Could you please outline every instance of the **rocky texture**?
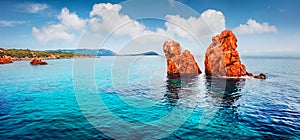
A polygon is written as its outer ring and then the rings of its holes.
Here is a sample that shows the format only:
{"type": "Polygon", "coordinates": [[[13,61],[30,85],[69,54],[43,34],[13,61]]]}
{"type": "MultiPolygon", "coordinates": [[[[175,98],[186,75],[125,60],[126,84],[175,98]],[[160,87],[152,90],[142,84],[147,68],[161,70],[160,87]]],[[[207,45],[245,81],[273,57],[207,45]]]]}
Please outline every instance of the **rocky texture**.
{"type": "MultiPolygon", "coordinates": [[[[242,64],[240,58],[239,54],[237,50],[237,39],[233,32],[229,30],[224,30],[221,34],[217,35],[212,38],[212,42],[206,51],[204,65],[205,63],[205,71],[206,75],[211,76],[221,76],[234,77],[249,76],[253,77],[253,73],[248,73],[244,64],[242,64]]],[[[258,76],[254,76],[255,78],[259,78],[258,76]]],[[[259,79],[263,79],[262,77],[259,79]]]]}
{"type": "Polygon", "coordinates": [[[51,54],[50,55],[48,58],[51,59],[57,59],[57,57],[55,55],[51,54]]]}
{"type": "Polygon", "coordinates": [[[41,58],[33,58],[30,63],[32,65],[47,65],[48,63],[47,62],[43,62],[41,58]]]}
{"type": "Polygon", "coordinates": [[[1,56],[0,59],[0,64],[8,64],[13,63],[12,60],[11,56],[9,56],[3,55],[5,56],[1,56]]]}
{"type": "Polygon", "coordinates": [[[171,41],[166,41],[163,46],[163,48],[165,55],[167,59],[167,72],[168,76],[176,74],[182,74],[186,75],[195,74],[200,74],[202,73],[199,68],[198,65],[195,60],[194,57],[190,52],[191,51],[186,50],[181,53],[181,50],[180,43],[176,42],[177,41],[169,40],[171,41]]]}

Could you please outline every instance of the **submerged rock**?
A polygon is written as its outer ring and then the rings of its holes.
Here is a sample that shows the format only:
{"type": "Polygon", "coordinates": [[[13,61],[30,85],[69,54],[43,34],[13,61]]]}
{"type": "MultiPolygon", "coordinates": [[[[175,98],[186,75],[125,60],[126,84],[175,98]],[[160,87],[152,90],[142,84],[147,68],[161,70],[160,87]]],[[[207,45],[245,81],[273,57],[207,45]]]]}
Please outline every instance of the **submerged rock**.
{"type": "Polygon", "coordinates": [[[33,58],[30,63],[32,65],[46,65],[49,63],[45,62],[42,62],[44,61],[40,58],[33,58]]]}
{"type": "Polygon", "coordinates": [[[198,65],[195,60],[193,55],[189,52],[191,51],[185,50],[182,54],[181,51],[180,43],[172,40],[168,41],[166,41],[163,46],[163,48],[165,55],[167,59],[167,72],[168,76],[180,75],[182,74],[186,75],[195,74],[200,74],[202,73],[198,66],[198,65]]]}
{"type": "MultiPolygon", "coordinates": [[[[246,67],[243,63],[242,65],[239,54],[237,50],[237,39],[233,32],[229,30],[224,30],[221,34],[217,35],[212,38],[212,42],[206,51],[204,65],[205,63],[205,71],[206,75],[211,76],[220,76],[235,77],[248,76],[253,77],[253,74],[246,71],[246,67]]],[[[258,76],[254,76],[254,78],[259,78],[258,76]]]]}
{"type": "Polygon", "coordinates": [[[0,59],[0,64],[9,64],[14,62],[12,62],[12,58],[13,57],[9,56],[3,55],[5,56],[1,56],[0,59]]]}
{"type": "Polygon", "coordinates": [[[256,76],[254,76],[254,78],[261,79],[266,79],[266,75],[262,73],[256,76]]]}

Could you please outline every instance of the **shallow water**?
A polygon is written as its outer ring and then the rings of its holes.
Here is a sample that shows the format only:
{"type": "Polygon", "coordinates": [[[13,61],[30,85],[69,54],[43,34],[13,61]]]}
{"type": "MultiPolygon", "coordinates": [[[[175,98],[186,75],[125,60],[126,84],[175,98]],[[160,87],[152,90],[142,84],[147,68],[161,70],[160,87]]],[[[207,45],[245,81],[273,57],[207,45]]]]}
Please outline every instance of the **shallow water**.
{"type": "MultiPolygon", "coordinates": [[[[9,65],[0,65],[0,139],[43,139],[47,138],[64,139],[85,139],[114,138],[118,139],[151,138],[173,139],[178,138],[184,139],[209,138],[235,138],[239,139],[250,138],[288,138],[297,139],[300,135],[300,89],[299,82],[300,60],[296,58],[291,59],[281,58],[273,59],[254,57],[248,57],[242,58],[243,63],[247,66],[247,70],[257,74],[263,71],[267,76],[267,80],[261,80],[248,78],[242,79],[208,79],[203,75],[173,80],[166,79],[166,67],[165,58],[160,56],[134,57],[103,57],[95,59],[77,59],[49,60],[47,66],[31,66],[28,61],[15,62],[9,65]]],[[[199,66],[202,66],[203,59],[198,57],[199,66]]]]}

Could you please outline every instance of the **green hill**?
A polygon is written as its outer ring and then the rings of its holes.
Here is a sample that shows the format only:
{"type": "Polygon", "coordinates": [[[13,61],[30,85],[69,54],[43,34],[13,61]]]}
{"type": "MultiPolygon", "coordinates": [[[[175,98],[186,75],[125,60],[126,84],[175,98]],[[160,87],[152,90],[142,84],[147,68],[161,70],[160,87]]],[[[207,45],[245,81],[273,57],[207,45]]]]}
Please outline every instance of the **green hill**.
{"type": "Polygon", "coordinates": [[[0,48],[0,56],[6,55],[9,56],[21,58],[30,57],[28,58],[39,57],[49,57],[52,53],[54,56],[58,56],[62,58],[68,58],[76,56],[85,56],[87,55],[76,54],[69,52],[54,51],[50,52],[42,51],[37,51],[26,49],[6,49],[0,48]]]}

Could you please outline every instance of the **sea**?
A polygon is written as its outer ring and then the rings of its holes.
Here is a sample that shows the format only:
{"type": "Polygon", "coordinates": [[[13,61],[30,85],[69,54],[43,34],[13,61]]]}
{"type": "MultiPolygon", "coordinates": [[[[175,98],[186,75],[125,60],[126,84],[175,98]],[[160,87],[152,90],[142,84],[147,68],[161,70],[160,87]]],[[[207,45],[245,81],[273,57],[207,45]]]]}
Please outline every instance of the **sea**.
{"type": "MultiPolygon", "coordinates": [[[[300,58],[292,57],[242,57],[242,63],[246,65],[248,71],[255,74],[264,73],[268,79],[254,79],[249,77],[235,78],[221,78],[207,77],[203,74],[192,76],[181,76],[180,78],[168,79],[166,73],[166,59],[162,56],[104,56],[106,57],[91,58],[46,60],[49,65],[35,66],[30,65],[28,61],[16,61],[12,64],[0,65],[0,139],[110,139],[249,139],[300,139],[300,58]]],[[[195,57],[203,73],[203,56],[195,57]]]]}

